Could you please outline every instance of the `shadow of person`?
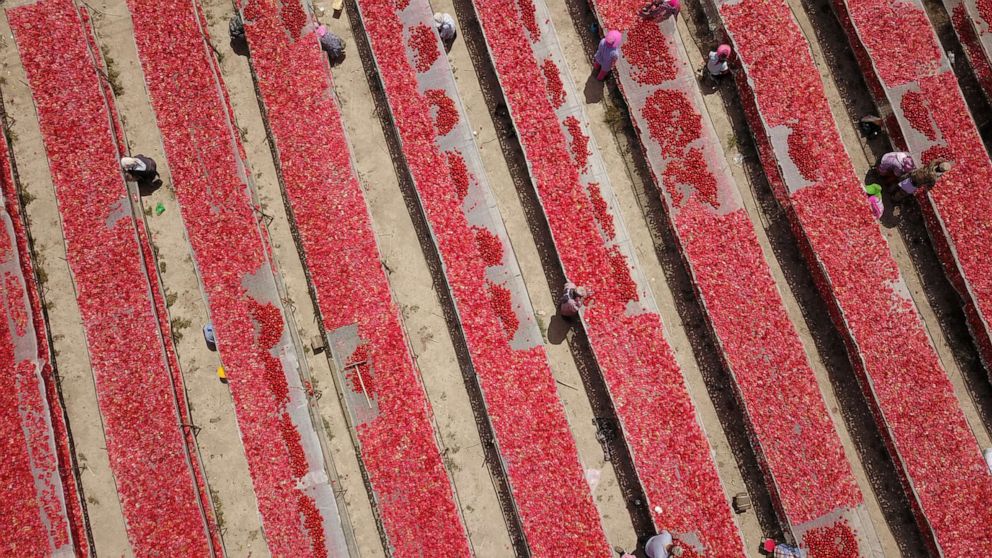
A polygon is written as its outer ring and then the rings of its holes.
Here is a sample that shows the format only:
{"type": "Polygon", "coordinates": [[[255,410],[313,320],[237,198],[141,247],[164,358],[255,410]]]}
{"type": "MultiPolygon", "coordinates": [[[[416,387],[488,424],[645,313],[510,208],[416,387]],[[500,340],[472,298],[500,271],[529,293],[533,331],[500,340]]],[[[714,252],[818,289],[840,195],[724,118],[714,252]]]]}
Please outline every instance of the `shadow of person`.
{"type": "Polygon", "coordinates": [[[163,183],[161,178],[157,177],[153,179],[141,179],[137,180],[137,184],[139,195],[143,197],[150,195],[162,187],[163,183]]]}
{"type": "Polygon", "coordinates": [[[885,188],[882,193],[883,205],[883,212],[878,222],[885,228],[890,229],[898,227],[900,221],[901,209],[897,215],[896,208],[901,204],[894,200],[892,194],[885,188]]]}
{"type": "Polygon", "coordinates": [[[734,81],[732,75],[728,72],[715,76],[711,74],[704,67],[701,69],[697,68],[695,73],[696,81],[702,95],[707,96],[718,92],[724,87],[725,83],[734,81]]]}
{"type": "Polygon", "coordinates": [[[605,81],[601,81],[596,78],[598,71],[593,69],[589,75],[586,83],[584,87],[584,93],[586,104],[594,104],[603,100],[605,87],[606,86],[605,81]]]}
{"type": "Polygon", "coordinates": [[[551,319],[547,331],[547,338],[550,343],[555,345],[559,345],[565,341],[569,332],[578,318],[566,318],[560,315],[560,313],[556,313],[551,319]]]}
{"type": "Polygon", "coordinates": [[[250,53],[249,48],[247,41],[244,37],[239,38],[231,38],[229,44],[230,48],[235,54],[239,56],[248,57],[250,53]]]}

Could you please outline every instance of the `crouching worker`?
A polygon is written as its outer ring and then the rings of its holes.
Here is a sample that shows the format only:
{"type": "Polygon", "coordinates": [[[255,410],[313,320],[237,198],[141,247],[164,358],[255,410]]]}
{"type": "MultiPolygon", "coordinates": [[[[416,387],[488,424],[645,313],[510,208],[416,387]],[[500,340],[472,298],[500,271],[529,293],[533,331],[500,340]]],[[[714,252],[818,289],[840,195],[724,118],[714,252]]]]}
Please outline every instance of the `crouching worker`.
{"type": "Polygon", "coordinates": [[[435,23],[435,28],[446,49],[450,48],[457,35],[457,30],[455,20],[449,13],[439,12],[434,14],[433,18],[435,23]]]}
{"type": "Polygon", "coordinates": [[[155,160],[140,154],[133,157],[122,157],[120,161],[121,167],[127,177],[135,181],[142,182],[151,181],[158,177],[157,166],[155,160]]]}
{"type": "Polygon", "coordinates": [[[562,317],[569,319],[578,315],[583,305],[584,299],[589,295],[588,288],[577,286],[571,282],[567,282],[564,287],[564,291],[559,301],[559,312],[562,317]]]}
{"type": "Polygon", "coordinates": [[[912,180],[914,185],[918,188],[928,189],[934,187],[937,181],[941,176],[950,171],[953,166],[951,162],[945,159],[938,159],[925,166],[914,170],[908,174],[912,180]]]}
{"type": "Polygon", "coordinates": [[[899,188],[903,194],[902,198],[916,194],[921,189],[925,191],[934,187],[941,176],[952,169],[953,164],[950,161],[938,159],[923,167],[915,169],[911,172],[898,183],[899,188]]]}
{"type": "Polygon", "coordinates": [[[705,76],[713,79],[717,79],[728,74],[730,70],[729,63],[729,59],[732,51],[730,46],[726,44],[720,44],[715,51],[709,51],[705,66],[705,76]]]}
{"type": "Polygon", "coordinates": [[[652,537],[646,542],[644,547],[645,555],[649,558],[665,558],[682,556],[683,552],[683,548],[674,544],[673,536],[668,530],[662,530],[659,534],[652,537]]]}
{"type": "Polygon", "coordinates": [[[778,543],[772,539],[766,539],[762,546],[764,553],[771,558],[805,558],[804,553],[801,549],[782,543],[778,543]]]}
{"type": "Polygon", "coordinates": [[[890,152],[882,155],[876,170],[883,179],[892,180],[900,178],[916,169],[916,165],[912,156],[906,152],[890,152]]]}
{"type": "Polygon", "coordinates": [[[327,29],[325,25],[321,25],[315,30],[321,47],[328,55],[331,63],[335,64],[343,60],[345,53],[345,44],[342,39],[327,29]]]}

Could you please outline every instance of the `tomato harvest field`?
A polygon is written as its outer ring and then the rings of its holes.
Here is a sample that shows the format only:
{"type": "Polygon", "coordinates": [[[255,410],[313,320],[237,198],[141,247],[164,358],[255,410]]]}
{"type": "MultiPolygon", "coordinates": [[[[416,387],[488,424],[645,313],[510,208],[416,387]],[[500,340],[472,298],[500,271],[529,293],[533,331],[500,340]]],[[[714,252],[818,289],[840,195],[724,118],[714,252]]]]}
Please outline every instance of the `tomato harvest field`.
{"type": "Polygon", "coordinates": [[[973,557],[992,556],[992,274],[983,255],[992,252],[989,181],[992,177],[992,4],[987,0],[687,0],[645,13],[653,0],[7,0],[0,11],[0,417],[0,555],[78,557],[558,557],[651,556],[664,530],[683,557],[771,557],[768,540],[796,547],[805,558],[973,557]],[[931,186],[907,195],[899,184],[923,174],[886,175],[879,165],[890,152],[906,152],[917,168],[945,159],[953,166],[931,186]],[[880,183],[878,213],[865,192],[880,183]],[[616,35],[616,64],[603,66],[616,35]]]}

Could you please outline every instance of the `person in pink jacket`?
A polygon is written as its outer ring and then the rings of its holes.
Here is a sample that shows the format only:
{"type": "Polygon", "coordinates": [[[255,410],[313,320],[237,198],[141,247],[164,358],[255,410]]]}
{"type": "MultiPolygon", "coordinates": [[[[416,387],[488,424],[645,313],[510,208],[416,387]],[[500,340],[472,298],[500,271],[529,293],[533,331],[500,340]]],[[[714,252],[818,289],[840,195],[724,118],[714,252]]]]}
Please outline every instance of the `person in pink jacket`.
{"type": "Polygon", "coordinates": [[[600,42],[597,50],[594,56],[594,70],[598,71],[597,80],[603,81],[612,69],[619,58],[620,54],[619,48],[622,40],[622,35],[620,31],[616,30],[610,30],[600,42]]]}
{"type": "Polygon", "coordinates": [[[651,19],[655,18],[674,17],[678,15],[680,8],[680,0],[651,0],[641,8],[640,15],[645,18],[651,19]]]}
{"type": "Polygon", "coordinates": [[[910,153],[906,152],[891,152],[883,154],[877,166],[877,171],[883,178],[891,180],[900,178],[916,169],[916,164],[910,153]]]}

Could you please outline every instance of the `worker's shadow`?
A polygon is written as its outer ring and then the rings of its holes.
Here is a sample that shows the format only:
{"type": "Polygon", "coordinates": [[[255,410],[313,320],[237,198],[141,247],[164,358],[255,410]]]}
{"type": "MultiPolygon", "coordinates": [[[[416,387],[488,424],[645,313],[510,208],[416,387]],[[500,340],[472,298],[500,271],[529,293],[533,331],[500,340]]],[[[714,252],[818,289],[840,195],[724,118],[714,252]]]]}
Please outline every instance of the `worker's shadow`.
{"type": "Polygon", "coordinates": [[[864,180],[864,184],[868,184],[877,183],[882,185],[882,192],[883,212],[879,220],[880,225],[889,229],[898,227],[903,209],[901,209],[897,213],[896,208],[908,203],[908,200],[896,193],[897,188],[889,181],[883,180],[879,175],[876,168],[872,167],[866,174],[864,180]]]}
{"type": "Polygon", "coordinates": [[[590,104],[600,103],[603,99],[605,94],[606,81],[601,81],[596,78],[598,71],[592,68],[584,88],[585,103],[590,104]]]}
{"type": "Polygon", "coordinates": [[[695,72],[696,82],[702,95],[707,96],[718,92],[725,87],[727,82],[733,82],[733,77],[730,73],[719,76],[712,76],[705,70],[705,65],[699,68],[696,68],[695,72]]]}
{"type": "Polygon", "coordinates": [[[229,44],[231,49],[235,54],[239,56],[248,57],[250,53],[249,48],[247,41],[243,36],[239,38],[231,38],[229,44]]]}
{"type": "Polygon", "coordinates": [[[163,183],[160,177],[157,177],[153,179],[141,179],[136,182],[139,195],[143,197],[148,196],[152,194],[162,187],[163,183]]]}
{"type": "Polygon", "coordinates": [[[548,342],[555,345],[559,345],[566,341],[570,330],[576,325],[576,318],[568,319],[560,315],[560,313],[556,313],[551,319],[547,329],[547,338],[548,342]]]}

